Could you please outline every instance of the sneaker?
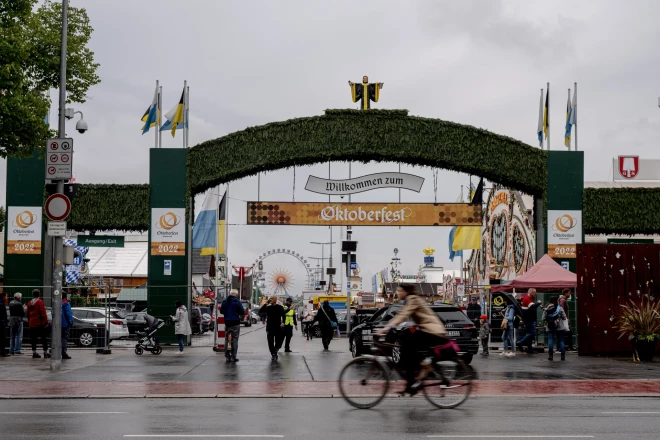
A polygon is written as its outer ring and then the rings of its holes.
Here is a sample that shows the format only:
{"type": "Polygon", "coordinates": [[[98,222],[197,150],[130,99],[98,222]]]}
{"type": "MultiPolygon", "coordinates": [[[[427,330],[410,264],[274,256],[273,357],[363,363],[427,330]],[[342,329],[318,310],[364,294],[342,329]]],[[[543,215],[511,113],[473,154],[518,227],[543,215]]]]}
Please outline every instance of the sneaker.
{"type": "Polygon", "coordinates": [[[66,354],[62,354],[62,359],[64,360],[68,360],[72,358],[67,354],[65,353],[66,354]]]}
{"type": "Polygon", "coordinates": [[[231,359],[230,357],[226,357],[226,361],[224,362],[228,363],[226,364],[231,363],[231,359]]]}
{"type": "Polygon", "coordinates": [[[481,352],[480,355],[483,356],[489,356],[489,353],[485,352],[481,352]]]}
{"type": "Polygon", "coordinates": [[[39,353],[33,352],[32,358],[41,358],[41,355],[37,354],[39,353]]]}
{"type": "Polygon", "coordinates": [[[235,362],[239,362],[239,359],[238,358],[234,358],[233,357],[232,362],[237,363],[235,362]]]}
{"type": "Polygon", "coordinates": [[[47,358],[51,358],[51,355],[48,353],[44,353],[44,356],[42,357],[47,358]]]}
{"type": "Polygon", "coordinates": [[[506,352],[503,351],[499,353],[499,356],[502,356],[506,355],[506,352]]]}
{"type": "Polygon", "coordinates": [[[184,353],[182,351],[178,351],[174,353],[176,354],[174,355],[180,355],[184,353]]]}
{"type": "Polygon", "coordinates": [[[271,359],[271,360],[275,361],[273,360],[277,360],[277,356],[274,354],[272,354],[271,359]]]}
{"type": "Polygon", "coordinates": [[[507,355],[505,356],[510,357],[514,357],[516,356],[515,352],[510,352],[505,354],[507,355]]]}
{"type": "Polygon", "coordinates": [[[285,349],[285,353],[291,353],[292,351],[293,350],[287,349],[285,349]]]}
{"type": "Polygon", "coordinates": [[[19,351],[14,353],[16,355],[22,355],[23,353],[19,351]]]}

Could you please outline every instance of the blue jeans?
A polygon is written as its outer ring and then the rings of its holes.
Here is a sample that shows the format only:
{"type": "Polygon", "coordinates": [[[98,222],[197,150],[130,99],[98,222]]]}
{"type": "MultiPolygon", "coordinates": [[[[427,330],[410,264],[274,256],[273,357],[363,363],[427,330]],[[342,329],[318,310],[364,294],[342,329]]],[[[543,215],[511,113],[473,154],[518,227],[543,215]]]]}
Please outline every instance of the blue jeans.
{"type": "Polygon", "coordinates": [[[504,351],[511,351],[516,352],[515,331],[513,323],[510,321],[507,325],[507,329],[505,329],[502,336],[504,344],[504,351]]]}
{"type": "Polygon", "coordinates": [[[525,325],[526,335],[517,342],[518,345],[523,346],[531,347],[535,339],[536,331],[536,322],[526,322],[525,325]]]}
{"type": "Polygon", "coordinates": [[[22,345],[23,327],[23,322],[21,321],[16,329],[10,327],[10,353],[12,354],[21,352],[22,345]]]}
{"type": "Polygon", "coordinates": [[[565,353],[564,340],[564,332],[555,330],[548,332],[548,344],[549,354],[553,354],[553,349],[554,341],[556,338],[558,347],[560,353],[565,353]]]}
{"type": "Polygon", "coordinates": [[[177,336],[179,347],[180,352],[183,352],[184,350],[184,335],[179,334],[175,336],[177,336]]]}

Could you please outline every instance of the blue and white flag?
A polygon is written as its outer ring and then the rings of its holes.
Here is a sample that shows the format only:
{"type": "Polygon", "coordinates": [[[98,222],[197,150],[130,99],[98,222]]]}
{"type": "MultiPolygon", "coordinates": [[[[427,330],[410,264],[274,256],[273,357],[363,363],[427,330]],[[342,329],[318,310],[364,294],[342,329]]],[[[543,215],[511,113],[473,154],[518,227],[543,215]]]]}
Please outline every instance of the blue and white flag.
{"type": "Polygon", "coordinates": [[[158,104],[159,98],[159,88],[160,87],[156,86],[152,103],[147,109],[141,119],[144,123],[142,130],[144,134],[148,132],[150,128],[158,124],[159,114],[158,104]]]}
{"type": "Polygon", "coordinates": [[[72,265],[66,265],[65,267],[66,283],[69,284],[77,283],[80,279],[80,275],[83,262],[82,260],[87,253],[89,249],[88,247],[77,246],[77,241],[72,239],[64,239],[63,242],[65,246],[71,246],[75,248],[80,254],[74,258],[72,265]]]}

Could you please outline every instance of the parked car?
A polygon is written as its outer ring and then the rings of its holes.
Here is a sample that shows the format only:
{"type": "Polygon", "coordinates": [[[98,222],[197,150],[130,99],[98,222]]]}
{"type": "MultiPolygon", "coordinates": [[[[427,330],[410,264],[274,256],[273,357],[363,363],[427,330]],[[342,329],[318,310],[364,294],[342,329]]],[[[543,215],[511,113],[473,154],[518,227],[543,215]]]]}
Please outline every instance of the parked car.
{"type": "Polygon", "coordinates": [[[214,324],[214,320],[212,316],[212,307],[206,306],[198,306],[201,312],[202,316],[202,321],[207,321],[208,323],[208,331],[213,331],[215,327],[214,324]]]}
{"type": "Polygon", "coordinates": [[[260,318],[258,313],[258,309],[254,309],[254,308],[250,310],[250,319],[252,324],[256,324],[259,322],[260,318]]]}
{"type": "MultiPolygon", "coordinates": [[[[344,309],[344,311],[336,311],[338,327],[341,334],[345,334],[347,330],[347,313],[344,309]]],[[[360,324],[359,319],[354,310],[351,310],[351,329],[355,328],[356,326],[360,324]]]]}
{"type": "MultiPolygon", "coordinates": [[[[478,331],[472,322],[460,308],[450,305],[432,305],[431,308],[444,324],[447,330],[447,336],[458,344],[461,351],[467,353],[464,357],[465,362],[469,364],[472,360],[474,354],[478,353],[478,331]]],[[[369,321],[359,325],[352,330],[349,339],[349,344],[353,357],[368,353],[373,343],[373,336],[390,321],[402,308],[403,304],[392,304],[378,310],[369,321]]],[[[397,342],[403,328],[415,324],[410,320],[393,330],[393,341],[397,342]]],[[[394,349],[391,355],[397,363],[400,358],[400,353],[398,349],[394,349]]]]}
{"type": "Polygon", "coordinates": [[[203,334],[209,330],[210,316],[206,319],[204,318],[200,308],[196,306],[192,306],[190,312],[191,328],[192,334],[203,334]]]}
{"type": "Polygon", "coordinates": [[[127,313],[125,318],[130,335],[134,335],[145,330],[146,324],[146,312],[138,312],[136,313],[127,313]]]}
{"type": "MultiPolygon", "coordinates": [[[[116,340],[128,337],[129,333],[125,311],[120,309],[110,308],[108,313],[109,323],[109,341],[116,340]]],[[[106,308],[91,308],[75,307],[72,308],[73,316],[83,321],[95,324],[105,324],[106,320],[106,308]]]]}
{"type": "Polygon", "coordinates": [[[377,308],[360,308],[362,309],[357,309],[356,308],[355,313],[357,316],[360,324],[361,324],[368,321],[379,309],[377,308]]]}
{"type": "MultiPolygon", "coordinates": [[[[74,316],[74,323],[70,329],[69,338],[69,343],[85,348],[90,347],[95,347],[97,340],[97,331],[98,325],[80,320],[74,316]]],[[[25,348],[31,343],[30,330],[27,317],[23,317],[23,332],[22,343],[25,348]]],[[[48,326],[48,335],[49,345],[50,347],[51,333],[52,311],[51,308],[46,308],[49,325],[48,326]]],[[[8,326],[6,328],[6,343],[8,348],[10,341],[10,330],[8,326]]]]}
{"type": "Polygon", "coordinates": [[[244,313],[242,317],[241,318],[241,324],[245,325],[247,327],[251,327],[253,323],[250,314],[250,304],[249,302],[245,300],[241,300],[241,304],[242,304],[244,309],[244,313]]]}

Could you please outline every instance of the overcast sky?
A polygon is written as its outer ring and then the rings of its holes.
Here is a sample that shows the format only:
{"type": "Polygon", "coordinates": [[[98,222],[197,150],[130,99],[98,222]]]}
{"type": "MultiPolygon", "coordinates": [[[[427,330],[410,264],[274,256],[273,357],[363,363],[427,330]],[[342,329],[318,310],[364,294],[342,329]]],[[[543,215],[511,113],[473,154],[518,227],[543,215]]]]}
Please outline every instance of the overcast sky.
{"type": "MultiPolygon", "coordinates": [[[[656,1],[540,2],[516,1],[329,1],[256,1],[174,0],[100,2],[96,0],[71,0],[71,6],[86,7],[95,31],[91,40],[102,82],[89,91],[90,101],[74,108],[83,111],[90,128],[84,136],[75,132],[73,120],[66,125],[75,142],[74,169],[78,183],[148,183],[148,151],[153,145],[153,132],[142,136],[140,118],[152,99],[156,78],[164,88],[164,110],[169,110],[180,97],[184,79],[190,86],[190,146],[254,125],[323,113],[325,108],[354,108],[346,82],[369,74],[371,80],[385,83],[377,108],[409,109],[412,114],[477,126],[536,145],[539,92],[550,81],[552,149],[562,149],[567,89],[579,82],[579,148],[585,151],[586,180],[611,180],[611,158],[624,153],[654,159],[660,134],[659,77],[660,4],[656,1]]],[[[447,228],[359,228],[353,235],[359,242],[359,262],[369,290],[371,274],[387,265],[394,247],[398,247],[406,273],[414,273],[422,260],[422,248],[435,246],[437,264],[457,268],[447,260],[447,228]]],[[[251,264],[257,255],[271,248],[289,248],[308,256],[320,256],[320,250],[308,241],[328,241],[327,227],[258,227],[242,225],[230,228],[230,259],[235,265],[251,264]]],[[[292,200],[293,171],[283,170],[262,176],[261,200],[292,200]]],[[[256,177],[231,186],[230,223],[245,223],[245,200],[257,199],[256,177]]],[[[452,203],[470,177],[441,169],[438,200],[452,203]]],[[[321,196],[303,190],[308,174],[327,176],[326,164],[297,169],[295,201],[324,200],[321,196]]],[[[403,201],[433,202],[432,170],[403,166],[403,170],[427,178],[421,194],[403,192],[403,201]]],[[[268,258],[265,269],[287,268],[293,273],[300,289],[306,276],[293,258],[268,258]]],[[[398,193],[393,190],[377,190],[354,197],[361,201],[397,201],[398,193]]],[[[397,169],[397,164],[353,165],[353,176],[397,169]]],[[[347,177],[349,165],[336,163],[332,168],[332,177],[347,177]]],[[[182,140],[164,133],[164,148],[179,148],[182,140]]],[[[0,166],[0,181],[5,183],[6,165],[0,166]]]]}

